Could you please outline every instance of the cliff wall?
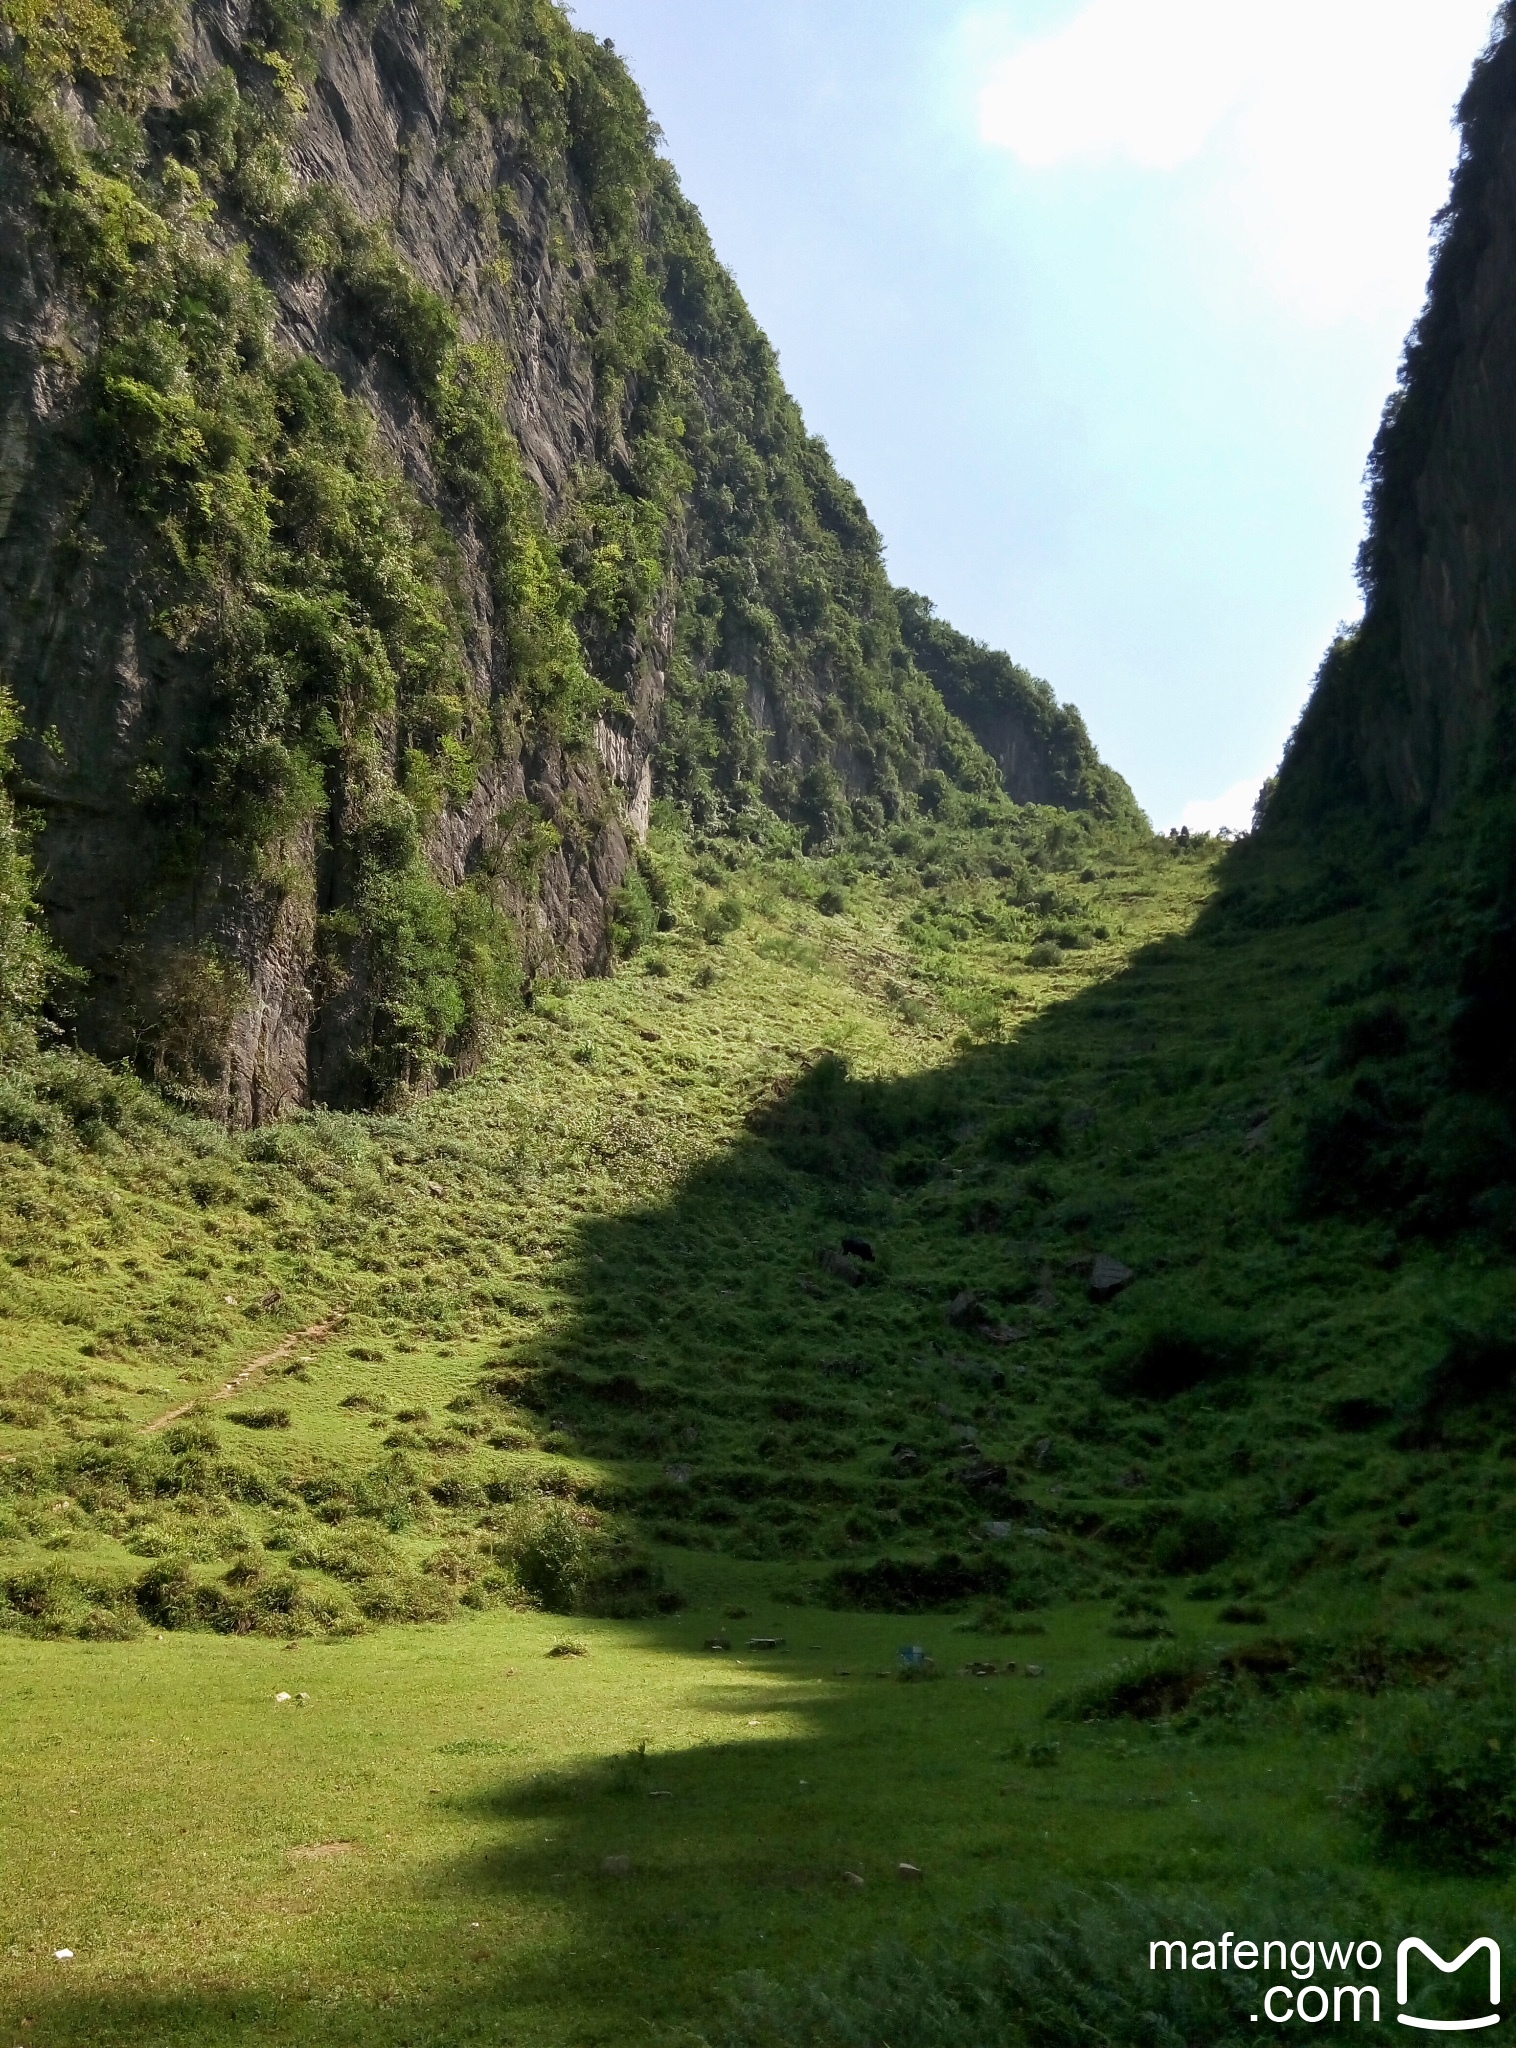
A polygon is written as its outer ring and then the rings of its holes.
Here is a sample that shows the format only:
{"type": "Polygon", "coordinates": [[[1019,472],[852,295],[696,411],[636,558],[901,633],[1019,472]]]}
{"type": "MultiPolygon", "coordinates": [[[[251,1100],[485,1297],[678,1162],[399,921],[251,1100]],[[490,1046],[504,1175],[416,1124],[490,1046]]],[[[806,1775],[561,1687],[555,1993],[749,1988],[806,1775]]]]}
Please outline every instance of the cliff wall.
{"type": "MultiPolygon", "coordinates": [[[[376,1103],[469,1067],[526,979],[610,964],[612,915],[657,790],[708,827],[834,842],[910,809],[928,773],[989,789],[997,768],[907,645],[876,530],[783,388],[774,359],[658,149],[645,106],[619,59],[543,0],[339,7],[324,0],[4,0],[0,45],[0,671],[25,715],[16,794],[41,818],[42,901],[55,939],[85,973],[79,1036],[236,1122],[256,1122],[307,1102],[376,1103]]],[[[1065,804],[1111,800],[1081,726],[1045,773],[1034,733],[1014,753],[1012,793],[1065,804]]]]}
{"type": "Polygon", "coordinates": [[[1426,307],[1408,343],[1396,392],[1388,403],[1369,466],[1369,531],[1359,562],[1366,610],[1360,627],[1333,646],[1284,762],[1276,804],[1281,815],[1299,816],[1346,796],[1419,826],[1443,821],[1487,773],[1505,774],[1516,669],[1516,111],[1516,15],[1504,8],[1460,108],[1462,148],[1448,207],[1441,216],[1426,307]]]}

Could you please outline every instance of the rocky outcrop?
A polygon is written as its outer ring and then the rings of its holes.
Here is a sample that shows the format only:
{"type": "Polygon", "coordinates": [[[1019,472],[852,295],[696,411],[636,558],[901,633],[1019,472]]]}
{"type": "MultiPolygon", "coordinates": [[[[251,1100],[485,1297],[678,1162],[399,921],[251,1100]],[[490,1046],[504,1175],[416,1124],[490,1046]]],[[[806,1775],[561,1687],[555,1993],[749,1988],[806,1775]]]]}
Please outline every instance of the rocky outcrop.
{"type": "MultiPolygon", "coordinates": [[[[0,672],[23,706],[17,793],[40,819],[41,897],[52,932],[86,976],[75,1014],[80,1040],[239,1124],[311,1103],[372,1104],[467,1069],[514,990],[543,971],[602,972],[611,963],[615,904],[658,790],[717,828],[754,806],[830,843],[910,809],[927,778],[988,789],[998,779],[971,728],[976,706],[944,703],[923,641],[917,660],[883,566],[881,542],[856,496],[806,429],[771,352],[658,152],[637,88],[609,48],[534,0],[269,8],[262,0],[193,0],[167,44],[166,15],[142,0],[73,8],[29,39],[0,24],[0,672]]],[[[1018,801],[1102,803],[1115,791],[1074,714],[1037,686],[978,726],[1018,801]]]]}
{"type": "Polygon", "coordinates": [[[1505,9],[1461,106],[1463,146],[1435,257],[1426,307],[1408,345],[1397,390],[1388,405],[1370,464],[1370,529],[1359,564],[1366,604],[1362,625],[1332,648],[1286,759],[1273,803],[1279,816],[1306,816],[1322,803],[1347,795],[1419,824],[1443,821],[1488,768],[1499,770],[1516,675],[1516,127],[1516,24],[1505,9]]]}
{"type": "MultiPolygon", "coordinates": [[[[369,1100],[363,1057],[373,1028],[371,976],[362,962],[334,978],[318,944],[318,922],[350,898],[340,833],[319,818],[253,853],[222,841],[215,816],[197,818],[191,850],[180,818],[157,823],[141,795],[156,766],[192,750],[216,683],[213,660],[182,645],[157,615],[142,522],[100,460],[94,413],[95,309],[46,233],[46,181],[15,146],[0,153],[0,661],[36,738],[22,747],[23,798],[40,817],[41,901],[61,946],[90,976],[77,1021],[85,1044],[109,1058],[134,1057],[234,1122],[256,1122],[312,1100],[369,1100]]],[[[600,447],[594,363],[575,322],[576,297],[595,268],[591,234],[571,194],[555,207],[517,132],[450,121],[442,66],[416,15],[391,9],[378,19],[346,13],[321,38],[286,162],[293,189],[334,194],[355,221],[379,225],[406,269],[455,311],[463,341],[495,346],[509,363],[508,424],[549,520],[600,447]]],[[[609,962],[609,907],[649,817],[650,767],[674,617],[667,599],[649,615],[620,672],[601,673],[616,705],[578,745],[522,722],[464,796],[450,798],[424,830],[426,864],[440,882],[460,885],[519,820],[548,829],[553,842],[524,884],[500,892],[518,931],[521,971],[601,972],[609,962]]],[[[483,717],[512,698],[487,560],[488,541],[438,477],[433,438],[412,382],[389,354],[366,346],[340,282],[293,266],[277,239],[227,196],[215,226],[223,248],[244,247],[270,296],[274,347],[328,367],[367,410],[397,471],[448,523],[469,693],[483,717]]],[[[253,35],[248,0],[221,0],[192,10],[189,39],[148,113],[148,133],[166,133],[176,109],[228,74],[245,86],[253,35]]],[[[88,93],[66,100],[86,144],[96,139],[88,93]]],[[[396,776],[397,732],[377,735],[396,776]]]]}

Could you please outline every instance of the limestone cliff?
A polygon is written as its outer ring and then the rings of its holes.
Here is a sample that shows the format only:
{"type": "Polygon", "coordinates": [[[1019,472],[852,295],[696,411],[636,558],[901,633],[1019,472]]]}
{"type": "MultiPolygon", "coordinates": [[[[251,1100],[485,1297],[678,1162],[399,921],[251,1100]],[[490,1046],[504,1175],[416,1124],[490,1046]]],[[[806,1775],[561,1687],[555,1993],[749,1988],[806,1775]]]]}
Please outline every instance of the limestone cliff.
{"type": "Polygon", "coordinates": [[[1462,147],[1449,204],[1441,217],[1427,303],[1412,337],[1370,461],[1369,533],[1359,562],[1366,610],[1361,626],[1332,649],[1285,761],[1276,802],[1280,815],[1299,817],[1344,796],[1418,825],[1439,822],[1490,772],[1503,776],[1516,671],[1516,115],[1516,14],[1505,8],[1461,105],[1462,147]]]}
{"type": "MultiPolygon", "coordinates": [[[[57,942],[88,974],[77,1012],[80,1038],[241,1123],[309,1102],[372,1103],[468,1068],[525,977],[608,966],[613,912],[657,791],[710,827],[835,841],[910,808],[926,774],[988,788],[996,767],[912,656],[869,518],[786,394],[770,351],[658,150],[646,109],[619,59],[543,0],[340,7],[318,0],[4,0],[0,45],[0,671],[26,716],[17,793],[41,818],[42,899],[57,942]]],[[[1009,786],[1042,802],[1104,802],[1113,788],[1082,732],[1028,737],[1009,786]]]]}

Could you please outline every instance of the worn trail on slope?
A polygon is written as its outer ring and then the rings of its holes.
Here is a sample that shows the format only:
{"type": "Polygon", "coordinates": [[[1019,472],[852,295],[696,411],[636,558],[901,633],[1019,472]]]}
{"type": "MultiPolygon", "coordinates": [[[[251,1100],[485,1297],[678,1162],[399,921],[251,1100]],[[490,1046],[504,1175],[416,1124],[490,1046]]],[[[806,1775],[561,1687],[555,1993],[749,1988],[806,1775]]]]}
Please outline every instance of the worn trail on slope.
{"type": "MultiPolygon", "coordinates": [[[[291,1356],[301,1343],[323,1341],[345,1319],[345,1312],[340,1312],[325,1320],[292,1334],[277,1348],[252,1360],[235,1376],[209,1398],[217,1401],[229,1399],[238,1393],[263,1369],[291,1356]]],[[[197,1396],[165,1412],[142,1426],[144,1434],[155,1433],[190,1411],[202,1397],[197,1396]]]]}

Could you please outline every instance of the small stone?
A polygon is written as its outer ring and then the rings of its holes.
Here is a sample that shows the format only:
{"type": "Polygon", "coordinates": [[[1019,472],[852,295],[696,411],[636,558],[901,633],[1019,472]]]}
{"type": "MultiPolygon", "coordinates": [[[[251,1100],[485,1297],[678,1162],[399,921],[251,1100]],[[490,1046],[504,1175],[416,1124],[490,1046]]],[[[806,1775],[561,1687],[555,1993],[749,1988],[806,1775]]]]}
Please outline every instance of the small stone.
{"type": "Polygon", "coordinates": [[[1022,1341],[1026,1335],[1025,1328],[1001,1323],[990,1323],[983,1326],[981,1333],[986,1340],[998,1346],[1005,1347],[1022,1341]]]}
{"type": "Polygon", "coordinates": [[[960,1484],[970,1491],[982,1491],[1003,1488],[1007,1483],[1010,1474],[1007,1465],[1000,1461],[982,1458],[977,1458],[958,1468],[956,1474],[960,1484]]]}
{"type": "Polygon", "coordinates": [[[1132,1269],[1110,1255],[1102,1253],[1095,1257],[1091,1270],[1089,1284],[1089,1298],[1098,1304],[1111,1301],[1130,1284],[1135,1276],[1132,1269]]]}
{"type": "Polygon", "coordinates": [[[665,1476],[676,1486],[689,1486],[692,1476],[692,1467],[686,1462],[675,1462],[665,1466],[665,1476]]]}
{"type": "Polygon", "coordinates": [[[428,1194],[434,1198],[442,1200],[445,1196],[445,1190],[439,1183],[429,1180],[426,1185],[428,1194]]]}
{"type": "Polygon", "coordinates": [[[972,1327],[984,1319],[982,1308],[976,1295],[971,1290],[963,1290],[954,1297],[947,1310],[947,1321],[956,1327],[972,1327]]]}
{"type": "Polygon", "coordinates": [[[1004,1541],[1012,1535],[1014,1525],[1010,1522],[1001,1520],[991,1520],[984,1523],[983,1532],[987,1539],[995,1542],[1004,1541]]]}
{"type": "Polygon", "coordinates": [[[588,1652],[583,1645],[570,1642],[560,1642],[551,1647],[546,1654],[549,1659],[576,1658],[587,1656],[588,1652]]]}
{"type": "Polygon", "coordinates": [[[631,1870],[631,1857],[627,1854],[614,1854],[603,1857],[600,1867],[603,1874],[620,1879],[629,1877],[631,1870]]]}
{"type": "Polygon", "coordinates": [[[275,1694],[275,1703],[290,1703],[292,1695],[286,1691],[280,1691],[275,1694]]]}
{"type": "Polygon", "coordinates": [[[749,1639],[747,1645],[750,1649],[766,1651],[783,1650],[787,1644],[787,1638],[781,1637],[761,1637],[749,1639]]]}
{"type": "Polygon", "coordinates": [[[719,1636],[705,1639],[704,1647],[707,1651],[720,1652],[730,1651],[731,1646],[730,1639],[719,1636]]]}
{"type": "Polygon", "coordinates": [[[74,1959],[74,1952],[70,1949],[64,1947],[54,1951],[54,1958],[61,1961],[74,1959]]]}
{"type": "Polygon", "coordinates": [[[854,1287],[862,1285],[864,1278],[863,1266],[842,1252],[831,1247],[825,1247],[818,1254],[818,1263],[835,1277],[854,1287]]]}
{"type": "Polygon", "coordinates": [[[282,1291],[276,1287],[272,1287],[260,1298],[259,1305],[260,1309],[267,1311],[279,1306],[284,1299],[282,1291]]]}
{"type": "Polygon", "coordinates": [[[922,1870],[911,1862],[901,1861],[898,1866],[898,1874],[903,1880],[912,1881],[920,1881],[923,1875],[922,1870]]]}
{"type": "Polygon", "coordinates": [[[842,1874],[844,1883],[853,1887],[862,1888],[865,1884],[865,1879],[860,1874],[850,1871],[846,1871],[842,1874]]]}
{"type": "Polygon", "coordinates": [[[1045,1667],[1040,1664],[1029,1663],[1025,1666],[1024,1675],[1028,1678],[1039,1678],[1045,1675],[1045,1667]]]}
{"type": "Polygon", "coordinates": [[[876,1259],[876,1252],[871,1242],[860,1237],[849,1236],[842,1239],[841,1246],[844,1253],[866,1263],[873,1263],[876,1259]]]}

